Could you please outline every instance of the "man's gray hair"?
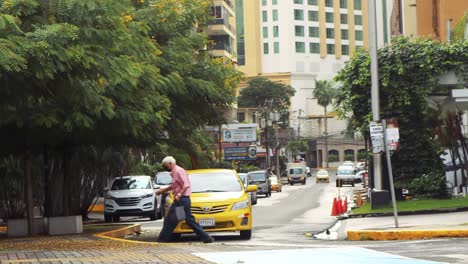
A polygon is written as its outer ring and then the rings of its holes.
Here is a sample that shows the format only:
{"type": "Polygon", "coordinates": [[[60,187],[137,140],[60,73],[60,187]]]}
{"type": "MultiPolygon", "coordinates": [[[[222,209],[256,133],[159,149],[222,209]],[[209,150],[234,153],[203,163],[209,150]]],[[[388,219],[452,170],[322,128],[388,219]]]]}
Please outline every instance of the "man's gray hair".
{"type": "Polygon", "coordinates": [[[170,156],[166,156],[162,161],[162,165],[163,164],[171,163],[176,164],[176,159],[175,161],[174,157],[170,156]]]}

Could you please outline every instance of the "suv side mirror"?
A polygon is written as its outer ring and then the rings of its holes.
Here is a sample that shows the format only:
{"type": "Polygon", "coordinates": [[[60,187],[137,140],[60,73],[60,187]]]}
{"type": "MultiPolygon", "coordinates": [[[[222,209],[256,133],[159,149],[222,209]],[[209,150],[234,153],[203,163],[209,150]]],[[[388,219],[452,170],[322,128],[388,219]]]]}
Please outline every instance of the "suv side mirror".
{"type": "Polygon", "coordinates": [[[160,189],[161,187],[157,185],[153,184],[153,189],[160,189]]]}

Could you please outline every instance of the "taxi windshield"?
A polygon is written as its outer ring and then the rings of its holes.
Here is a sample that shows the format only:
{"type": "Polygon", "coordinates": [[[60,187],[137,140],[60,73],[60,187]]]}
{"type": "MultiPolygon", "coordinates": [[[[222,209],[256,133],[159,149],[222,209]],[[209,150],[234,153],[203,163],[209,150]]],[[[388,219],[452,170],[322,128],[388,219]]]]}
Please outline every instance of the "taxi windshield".
{"type": "Polygon", "coordinates": [[[237,176],[233,172],[229,171],[224,171],[218,172],[189,173],[189,177],[191,184],[191,189],[193,193],[216,192],[237,192],[242,191],[242,186],[238,180],[237,176]]]}

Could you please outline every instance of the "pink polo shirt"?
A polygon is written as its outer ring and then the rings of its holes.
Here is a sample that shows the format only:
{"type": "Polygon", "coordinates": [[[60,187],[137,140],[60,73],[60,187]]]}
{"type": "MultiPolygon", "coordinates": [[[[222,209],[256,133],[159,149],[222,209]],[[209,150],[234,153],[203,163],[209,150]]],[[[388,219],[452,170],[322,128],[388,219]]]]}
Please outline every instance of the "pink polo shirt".
{"type": "Polygon", "coordinates": [[[176,165],[174,168],[170,173],[173,179],[172,187],[173,193],[175,196],[179,193],[184,196],[190,196],[191,194],[190,180],[189,180],[188,176],[185,171],[182,167],[176,165]],[[184,193],[181,193],[181,191],[185,186],[189,186],[188,187],[184,193]]]}

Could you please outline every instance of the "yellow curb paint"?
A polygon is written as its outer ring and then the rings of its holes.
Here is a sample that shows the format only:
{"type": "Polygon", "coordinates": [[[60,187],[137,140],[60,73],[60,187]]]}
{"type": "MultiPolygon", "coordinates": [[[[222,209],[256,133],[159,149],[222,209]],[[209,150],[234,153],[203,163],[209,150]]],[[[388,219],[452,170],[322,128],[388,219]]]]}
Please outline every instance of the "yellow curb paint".
{"type": "Polygon", "coordinates": [[[352,241],[371,240],[404,240],[425,239],[447,237],[468,237],[468,230],[406,230],[384,231],[371,231],[361,230],[355,231],[351,230],[347,232],[347,239],[352,241]]]}
{"type": "Polygon", "coordinates": [[[1,228],[0,226],[0,232],[7,232],[7,227],[6,226],[2,226],[1,228]]]}
{"type": "Polygon", "coordinates": [[[104,204],[95,204],[95,205],[90,207],[88,210],[92,212],[102,212],[100,213],[104,212],[104,204]]]}

